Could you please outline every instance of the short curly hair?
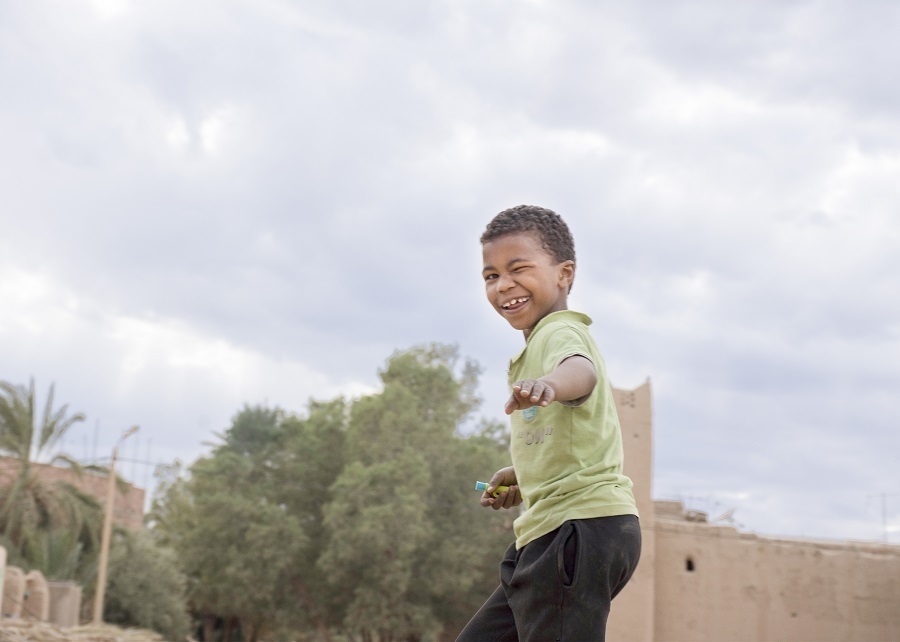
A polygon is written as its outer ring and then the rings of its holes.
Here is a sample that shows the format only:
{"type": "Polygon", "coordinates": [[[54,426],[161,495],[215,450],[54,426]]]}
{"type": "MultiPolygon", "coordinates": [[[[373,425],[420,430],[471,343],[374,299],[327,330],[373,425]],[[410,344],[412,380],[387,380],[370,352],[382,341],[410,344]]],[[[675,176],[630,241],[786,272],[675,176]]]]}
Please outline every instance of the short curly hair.
{"type": "Polygon", "coordinates": [[[574,241],[568,226],[558,214],[549,209],[532,205],[519,205],[500,212],[490,221],[480,239],[482,244],[509,234],[532,232],[537,235],[543,248],[559,263],[568,260],[575,261],[574,241]]]}

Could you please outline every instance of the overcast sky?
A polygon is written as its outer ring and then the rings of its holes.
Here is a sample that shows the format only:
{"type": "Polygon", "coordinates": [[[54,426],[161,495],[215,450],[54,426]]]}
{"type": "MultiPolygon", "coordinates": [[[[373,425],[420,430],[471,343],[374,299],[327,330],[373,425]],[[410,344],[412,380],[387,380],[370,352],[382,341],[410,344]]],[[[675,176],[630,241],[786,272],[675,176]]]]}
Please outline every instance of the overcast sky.
{"type": "MultiPolygon", "coordinates": [[[[733,509],[737,524],[761,533],[838,538],[882,539],[882,492],[890,541],[900,542],[900,87],[899,4],[891,1],[647,2],[447,0],[240,1],[0,0],[0,379],[19,384],[34,376],[41,400],[55,381],[57,400],[89,416],[66,438],[65,449],[76,458],[107,457],[120,431],[137,422],[143,429],[122,448],[127,459],[192,462],[244,403],[267,403],[302,413],[307,401],[375,390],[378,370],[394,350],[429,341],[451,342],[484,366],[482,415],[501,420],[506,365],[523,341],[484,300],[478,237],[495,212],[525,202],[556,209],[575,235],[579,269],[570,305],[589,314],[614,385],[630,389],[652,379],[655,417],[655,498],[682,498],[711,513],[733,509]]],[[[124,474],[140,485],[153,482],[150,467],[125,464],[124,474]]]]}

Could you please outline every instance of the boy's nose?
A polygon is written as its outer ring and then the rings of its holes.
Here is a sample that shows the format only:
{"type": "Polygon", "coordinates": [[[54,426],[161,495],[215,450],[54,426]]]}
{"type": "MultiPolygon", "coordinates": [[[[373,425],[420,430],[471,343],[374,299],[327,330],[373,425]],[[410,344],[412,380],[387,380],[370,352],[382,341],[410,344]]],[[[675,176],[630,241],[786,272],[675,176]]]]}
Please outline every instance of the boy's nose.
{"type": "Polygon", "coordinates": [[[498,290],[502,292],[509,289],[514,285],[514,281],[509,277],[501,274],[498,278],[498,290]]]}

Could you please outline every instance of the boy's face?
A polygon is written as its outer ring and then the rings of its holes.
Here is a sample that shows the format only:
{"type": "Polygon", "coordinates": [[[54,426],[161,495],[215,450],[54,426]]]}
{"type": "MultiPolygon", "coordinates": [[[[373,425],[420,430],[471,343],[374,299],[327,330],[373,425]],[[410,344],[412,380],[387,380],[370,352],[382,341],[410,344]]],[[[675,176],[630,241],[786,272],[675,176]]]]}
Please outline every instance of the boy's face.
{"type": "Polygon", "coordinates": [[[574,279],[575,263],[570,260],[559,263],[542,246],[536,233],[525,232],[509,234],[483,243],[484,277],[487,297],[495,310],[509,322],[511,326],[524,332],[526,339],[540,320],[551,312],[567,309],[567,293],[574,279]]]}

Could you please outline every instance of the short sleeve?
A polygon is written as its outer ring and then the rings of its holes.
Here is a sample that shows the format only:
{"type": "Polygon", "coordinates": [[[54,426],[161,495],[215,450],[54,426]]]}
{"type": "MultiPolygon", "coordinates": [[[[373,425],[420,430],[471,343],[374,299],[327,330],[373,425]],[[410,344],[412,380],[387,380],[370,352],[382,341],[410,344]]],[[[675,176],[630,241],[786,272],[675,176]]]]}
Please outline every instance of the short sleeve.
{"type": "MultiPolygon", "coordinates": [[[[576,328],[569,324],[560,324],[559,326],[548,328],[540,347],[543,374],[547,374],[553,371],[565,360],[574,356],[581,356],[594,363],[587,337],[576,328]]],[[[582,404],[590,397],[590,393],[580,398],[559,403],[568,406],[578,406],[582,404]]]]}

